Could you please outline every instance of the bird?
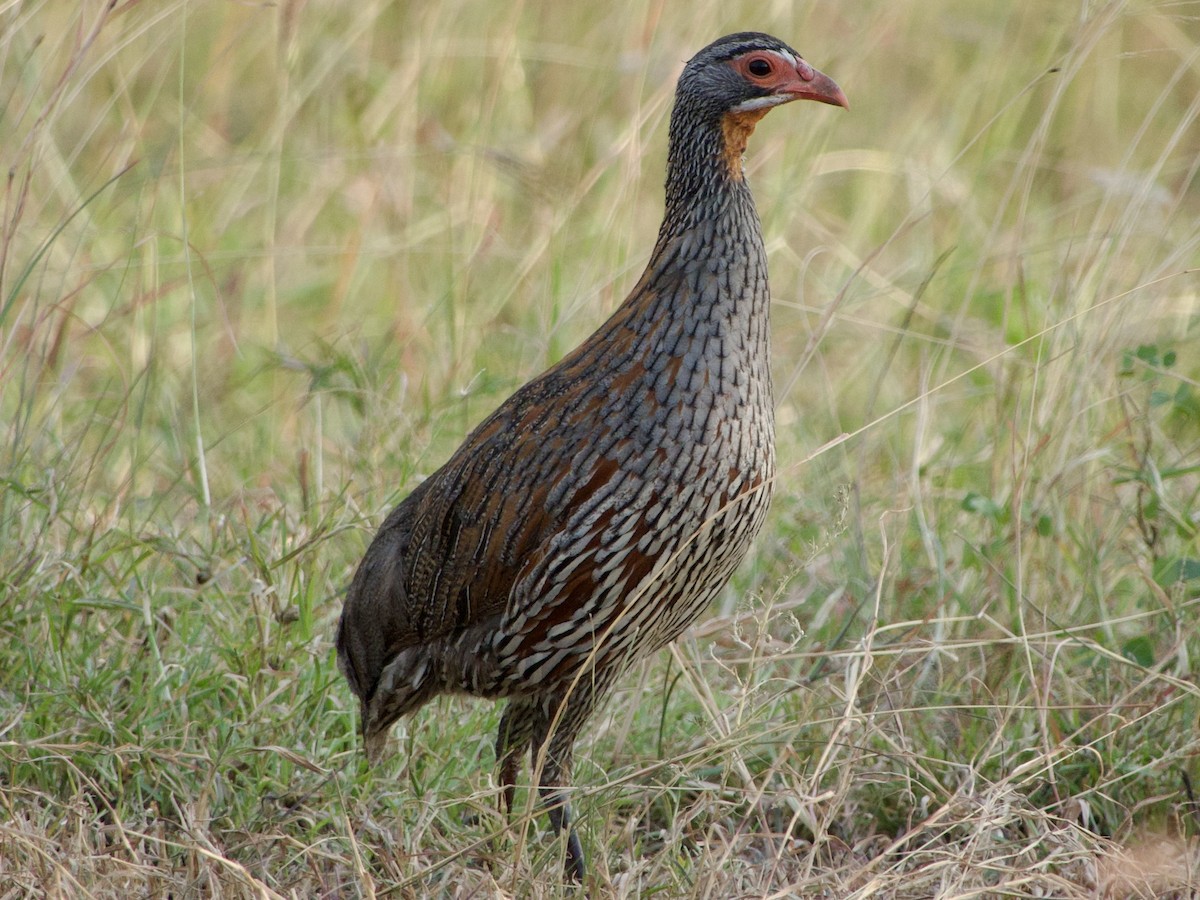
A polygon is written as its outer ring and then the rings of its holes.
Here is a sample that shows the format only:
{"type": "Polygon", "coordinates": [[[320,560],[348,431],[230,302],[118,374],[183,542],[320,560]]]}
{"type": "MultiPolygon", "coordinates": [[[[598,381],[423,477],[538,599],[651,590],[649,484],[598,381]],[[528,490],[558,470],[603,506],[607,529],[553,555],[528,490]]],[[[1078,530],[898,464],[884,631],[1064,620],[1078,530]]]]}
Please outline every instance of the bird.
{"type": "Polygon", "coordinates": [[[360,732],[369,762],[383,758],[391,725],[443,693],[506,700],[495,743],[503,807],[511,813],[523,755],[529,753],[542,805],[556,834],[565,833],[564,877],[582,882],[586,866],[568,798],[575,741],[624,671],[681,635],[721,591],[764,523],[775,475],[773,394],[770,370],[768,272],[761,225],[743,168],[743,151],[758,121],[773,107],[800,99],[849,108],[841,88],[780,39],[762,33],[741,32],[717,39],[690,58],[679,75],[670,121],[664,216],[646,267],[628,297],[594,333],[550,368],[518,389],[475,428],[446,462],[418,484],[386,517],[355,571],[343,605],[336,636],[338,666],[360,703],[360,732]]]}

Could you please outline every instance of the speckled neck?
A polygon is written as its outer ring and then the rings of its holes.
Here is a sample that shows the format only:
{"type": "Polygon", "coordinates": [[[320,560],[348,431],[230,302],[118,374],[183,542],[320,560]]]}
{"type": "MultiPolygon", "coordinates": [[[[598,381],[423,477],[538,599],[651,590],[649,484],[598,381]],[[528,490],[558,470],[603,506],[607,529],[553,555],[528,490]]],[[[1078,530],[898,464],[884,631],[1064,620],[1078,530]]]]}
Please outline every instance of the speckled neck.
{"type": "Polygon", "coordinates": [[[730,114],[717,114],[681,101],[677,103],[671,119],[666,186],[665,211],[660,239],[695,226],[697,222],[716,218],[730,212],[753,221],[753,235],[746,235],[761,240],[758,218],[748,186],[743,176],[741,157],[755,122],[739,122],[730,114]]]}

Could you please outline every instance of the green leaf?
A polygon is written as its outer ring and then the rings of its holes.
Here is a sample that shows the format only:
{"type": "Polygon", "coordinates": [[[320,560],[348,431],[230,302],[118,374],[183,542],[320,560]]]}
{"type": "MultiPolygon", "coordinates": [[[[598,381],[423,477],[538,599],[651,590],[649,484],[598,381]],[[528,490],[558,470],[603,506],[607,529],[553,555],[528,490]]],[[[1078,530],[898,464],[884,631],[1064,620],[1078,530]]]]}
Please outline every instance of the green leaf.
{"type": "Polygon", "coordinates": [[[1154,567],[1154,572],[1153,576],[1156,583],[1163,588],[1169,588],[1180,582],[1200,580],[1200,559],[1185,557],[1180,558],[1170,558],[1159,560],[1154,567]]]}
{"type": "Polygon", "coordinates": [[[1002,508],[992,499],[976,492],[970,491],[965,496],[961,504],[962,508],[966,511],[978,514],[996,520],[1001,517],[1002,508]]]}
{"type": "Polygon", "coordinates": [[[1147,635],[1142,635],[1128,640],[1122,647],[1121,653],[1124,657],[1141,666],[1148,668],[1152,667],[1154,663],[1154,654],[1153,643],[1147,635]]]}

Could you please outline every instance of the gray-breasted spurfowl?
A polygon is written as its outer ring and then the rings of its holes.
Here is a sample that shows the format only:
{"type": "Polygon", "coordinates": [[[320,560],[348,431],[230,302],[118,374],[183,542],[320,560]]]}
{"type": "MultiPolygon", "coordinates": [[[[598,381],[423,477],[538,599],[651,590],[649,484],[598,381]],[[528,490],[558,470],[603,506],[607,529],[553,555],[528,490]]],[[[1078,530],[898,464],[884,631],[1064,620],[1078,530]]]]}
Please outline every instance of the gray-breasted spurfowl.
{"type": "Polygon", "coordinates": [[[767,264],[758,215],[743,173],[742,155],[756,123],[773,107],[801,98],[847,107],[841,89],[776,37],[743,32],[720,38],[690,59],[679,78],[671,121],[664,218],[646,270],[627,299],[595,333],[556,365],[523,386],[477,427],[448,461],[424,481],[388,516],[356,571],[336,634],[339,665],[361,703],[363,738],[372,761],[382,754],[390,724],[443,692],[507,699],[495,748],[509,807],[522,756],[528,749],[540,770],[539,787],[555,831],[567,830],[566,874],[581,879],[585,863],[565,799],[576,737],[622,671],[675,638],[699,617],[730,577],[765,520],[775,468],[767,264]]]}

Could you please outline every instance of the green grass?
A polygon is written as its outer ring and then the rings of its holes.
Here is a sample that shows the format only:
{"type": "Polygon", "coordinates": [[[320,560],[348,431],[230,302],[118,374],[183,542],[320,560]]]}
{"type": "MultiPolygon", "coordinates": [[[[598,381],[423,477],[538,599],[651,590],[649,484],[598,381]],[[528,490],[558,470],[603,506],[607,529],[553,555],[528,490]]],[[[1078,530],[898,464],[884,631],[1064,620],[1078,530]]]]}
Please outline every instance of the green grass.
{"type": "Polygon", "coordinates": [[[747,158],[770,252],[781,475],[769,525],[718,606],[675,648],[630,674],[577,750],[576,795],[594,895],[629,896],[1184,896],[1200,882],[1200,540],[1200,2],[1097,2],[629,3],[584,10],[547,2],[82,4],[36,0],[0,8],[0,599],[0,895],[7,897],[560,896],[560,852],[529,800],[510,827],[499,818],[491,745],[496,706],[443,698],[397,729],[396,755],[374,772],[359,761],[353,700],[335,668],[331,643],[343,589],[380,518],[510,391],[586,337],[635,283],[658,228],[669,100],[682,61],[720,33],[755,27],[783,36],[847,90],[851,112],[800,104],[771,114],[755,135],[747,158]]]}

